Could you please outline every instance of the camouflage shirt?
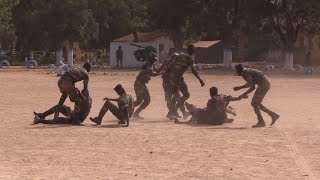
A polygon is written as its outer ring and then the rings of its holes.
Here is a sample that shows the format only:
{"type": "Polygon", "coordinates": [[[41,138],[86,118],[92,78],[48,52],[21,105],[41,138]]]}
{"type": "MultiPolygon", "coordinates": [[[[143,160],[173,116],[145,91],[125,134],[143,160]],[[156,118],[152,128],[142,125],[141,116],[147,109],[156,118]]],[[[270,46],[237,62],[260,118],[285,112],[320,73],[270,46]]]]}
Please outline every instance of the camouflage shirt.
{"type": "Polygon", "coordinates": [[[173,62],[171,66],[171,69],[172,67],[174,73],[177,78],[181,78],[185,72],[186,72],[188,68],[194,65],[194,61],[192,56],[189,55],[184,53],[180,53],[180,54],[174,56],[173,58],[173,62]]]}
{"type": "Polygon", "coordinates": [[[212,111],[225,112],[227,96],[221,94],[219,95],[220,94],[216,95],[210,99],[208,100],[207,105],[207,110],[212,111]]]}
{"type": "Polygon", "coordinates": [[[265,75],[260,71],[256,69],[246,68],[245,67],[241,75],[246,81],[252,85],[263,85],[269,83],[270,83],[270,82],[266,75],[265,75]]]}
{"type": "Polygon", "coordinates": [[[131,95],[126,93],[122,95],[119,98],[118,102],[118,106],[121,111],[128,110],[129,114],[131,115],[133,113],[134,109],[134,101],[131,95]]]}
{"type": "Polygon", "coordinates": [[[79,67],[72,67],[62,76],[68,76],[72,78],[74,82],[78,82],[84,80],[88,80],[89,78],[88,73],[85,68],[79,67]]]}

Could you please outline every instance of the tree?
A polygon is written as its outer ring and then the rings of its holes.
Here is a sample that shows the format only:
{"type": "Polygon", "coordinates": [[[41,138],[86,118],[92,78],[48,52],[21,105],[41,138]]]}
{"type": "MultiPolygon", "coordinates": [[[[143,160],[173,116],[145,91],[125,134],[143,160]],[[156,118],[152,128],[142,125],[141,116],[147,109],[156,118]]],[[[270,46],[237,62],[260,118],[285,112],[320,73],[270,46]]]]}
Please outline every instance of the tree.
{"type": "Polygon", "coordinates": [[[202,31],[203,31],[205,35],[204,39],[208,39],[210,40],[220,38],[218,39],[222,39],[224,48],[224,64],[226,67],[230,67],[232,62],[232,47],[236,44],[238,37],[239,23],[241,18],[242,18],[240,6],[240,0],[205,0],[200,2],[202,2],[201,21],[203,25],[202,31]]]}
{"type": "Polygon", "coordinates": [[[168,31],[176,49],[178,50],[182,50],[186,34],[186,30],[185,29],[190,21],[191,17],[198,15],[201,11],[201,0],[153,0],[151,6],[151,12],[153,12],[153,17],[157,23],[155,24],[159,27],[168,31]]]}
{"type": "Polygon", "coordinates": [[[269,17],[269,22],[272,26],[274,30],[278,33],[283,44],[286,49],[285,69],[292,70],[293,68],[293,57],[294,45],[297,39],[299,32],[305,32],[310,31],[315,28],[319,25],[319,20],[318,8],[320,2],[315,0],[307,0],[309,1],[301,0],[265,0],[265,7],[271,9],[271,14],[269,17]]]}
{"type": "Polygon", "coordinates": [[[16,38],[15,37],[15,28],[13,23],[12,10],[18,3],[20,1],[16,0],[1,0],[0,3],[0,50],[2,46],[2,45],[6,45],[8,47],[12,45],[16,38]]]}
{"type": "MultiPolygon", "coordinates": [[[[88,0],[70,0],[66,1],[54,0],[47,1],[39,0],[27,1],[29,0],[22,0],[15,10],[16,18],[15,22],[17,26],[17,33],[24,48],[31,50],[35,48],[47,47],[59,49],[64,41],[70,41],[71,52],[73,41],[82,42],[86,41],[94,36],[96,28],[95,21],[93,14],[89,8],[88,10],[88,0]]],[[[72,54],[68,57],[72,58],[72,54]]]]}

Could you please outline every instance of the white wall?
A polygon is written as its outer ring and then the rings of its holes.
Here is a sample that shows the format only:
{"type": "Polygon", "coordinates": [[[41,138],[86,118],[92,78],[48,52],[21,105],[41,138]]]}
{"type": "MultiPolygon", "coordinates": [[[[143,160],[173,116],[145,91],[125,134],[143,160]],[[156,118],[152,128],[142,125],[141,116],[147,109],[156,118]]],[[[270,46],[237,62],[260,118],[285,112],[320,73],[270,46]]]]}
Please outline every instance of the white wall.
{"type": "MultiPolygon", "coordinates": [[[[142,63],[142,62],[136,60],[134,56],[134,51],[140,48],[130,45],[130,43],[116,42],[111,42],[110,45],[110,63],[111,67],[115,67],[117,63],[116,60],[116,52],[118,48],[118,46],[122,46],[123,56],[123,67],[126,68],[141,67],[142,63]]],[[[155,42],[151,43],[133,43],[142,46],[154,46],[158,53],[158,58],[159,56],[159,43],[155,42]]]]}

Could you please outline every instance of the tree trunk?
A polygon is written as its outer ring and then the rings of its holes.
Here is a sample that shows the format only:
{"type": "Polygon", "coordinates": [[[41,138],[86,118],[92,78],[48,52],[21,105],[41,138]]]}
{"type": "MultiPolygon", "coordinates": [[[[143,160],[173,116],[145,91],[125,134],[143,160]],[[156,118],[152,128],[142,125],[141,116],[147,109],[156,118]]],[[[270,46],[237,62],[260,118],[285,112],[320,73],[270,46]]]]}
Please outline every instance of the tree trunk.
{"type": "Polygon", "coordinates": [[[293,60],[294,42],[296,42],[292,39],[289,39],[288,37],[288,41],[286,42],[288,42],[286,50],[286,57],[284,67],[284,69],[289,70],[291,70],[289,71],[293,70],[293,60]]]}
{"type": "Polygon", "coordinates": [[[171,34],[171,38],[174,44],[175,51],[180,51],[180,53],[183,49],[184,41],[184,35],[182,31],[176,30],[174,31],[172,31],[171,34]]]}
{"type": "Polygon", "coordinates": [[[71,67],[73,66],[73,49],[74,51],[73,45],[73,41],[69,41],[69,45],[67,58],[68,62],[68,66],[71,67]]]}
{"type": "Polygon", "coordinates": [[[293,50],[291,50],[287,49],[286,52],[286,57],[285,62],[284,69],[289,70],[293,70],[293,50]]]}
{"type": "Polygon", "coordinates": [[[232,62],[232,49],[230,48],[224,48],[223,51],[223,63],[224,67],[229,68],[227,69],[231,68],[232,62]]]}
{"type": "Polygon", "coordinates": [[[29,55],[30,53],[29,60],[34,60],[34,51],[32,50],[30,50],[29,55]]]}
{"type": "Polygon", "coordinates": [[[62,48],[58,48],[56,51],[56,64],[57,68],[64,64],[63,61],[63,52],[62,48]]]}

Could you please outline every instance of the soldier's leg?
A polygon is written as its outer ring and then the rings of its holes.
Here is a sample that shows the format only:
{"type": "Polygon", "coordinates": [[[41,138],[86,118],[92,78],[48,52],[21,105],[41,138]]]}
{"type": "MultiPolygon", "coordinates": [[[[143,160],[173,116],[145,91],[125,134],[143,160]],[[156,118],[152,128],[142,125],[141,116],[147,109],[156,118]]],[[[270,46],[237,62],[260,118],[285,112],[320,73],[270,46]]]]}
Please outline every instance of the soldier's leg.
{"type": "Polygon", "coordinates": [[[140,114],[142,110],[143,110],[150,104],[151,100],[149,92],[146,86],[145,88],[144,86],[143,101],[142,103],[135,112],[133,116],[137,118],[143,118],[138,114],[140,114]]]}
{"type": "Polygon", "coordinates": [[[186,112],[184,104],[185,104],[186,100],[190,98],[190,93],[189,93],[187,85],[183,79],[182,78],[181,84],[179,86],[179,90],[181,91],[182,95],[183,96],[179,98],[176,105],[176,109],[180,108],[180,109],[183,114],[184,119],[186,119],[189,115],[190,114],[186,112]]]}
{"type": "MultiPolygon", "coordinates": [[[[48,116],[53,114],[58,110],[58,106],[57,105],[53,107],[46,111],[42,113],[37,113],[35,112],[33,113],[41,119],[45,119],[48,116]]],[[[63,105],[59,112],[63,114],[63,115],[68,117],[69,116],[70,116],[72,109],[70,107],[63,105]]]]}
{"type": "Polygon", "coordinates": [[[108,103],[108,107],[110,111],[119,121],[118,123],[121,124],[126,124],[126,119],[125,121],[124,116],[118,107],[119,106],[117,106],[109,101],[108,103]]]}
{"type": "Polygon", "coordinates": [[[122,69],[123,58],[120,58],[120,66],[122,69]]]}
{"type": "Polygon", "coordinates": [[[136,107],[140,105],[141,105],[142,101],[143,103],[144,98],[143,96],[144,90],[142,86],[142,83],[138,82],[138,80],[136,80],[134,84],[134,88],[136,96],[136,101],[135,99],[134,106],[136,107]]]}
{"type": "Polygon", "coordinates": [[[162,84],[165,96],[165,99],[167,107],[169,112],[168,114],[170,113],[172,108],[173,108],[172,99],[173,93],[172,95],[172,90],[169,84],[168,80],[163,80],[163,83],[162,84]]]}
{"type": "Polygon", "coordinates": [[[237,115],[235,109],[230,106],[229,106],[227,107],[226,108],[226,113],[231,114],[234,116],[236,116],[237,115]]]}
{"type": "Polygon", "coordinates": [[[104,116],[109,109],[110,103],[109,101],[106,101],[102,107],[100,111],[98,116],[94,118],[90,117],[90,120],[94,122],[98,125],[100,125],[104,116]]]}
{"type": "Polygon", "coordinates": [[[39,124],[40,123],[47,124],[72,124],[72,120],[71,122],[70,118],[66,117],[60,117],[56,120],[44,120],[46,119],[40,120],[39,124]]]}
{"type": "Polygon", "coordinates": [[[119,58],[117,58],[117,63],[116,67],[120,66],[119,65],[119,58]]]}
{"type": "Polygon", "coordinates": [[[253,127],[264,127],[265,125],[265,121],[264,121],[260,111],[260,106],[262,101],[268,90],[266,87],[258,86],[258,87],[252,99],[251,105],[252,105],[256,114],[258,119],[258,123],[257,124],[252,126],[253,127]]]}

